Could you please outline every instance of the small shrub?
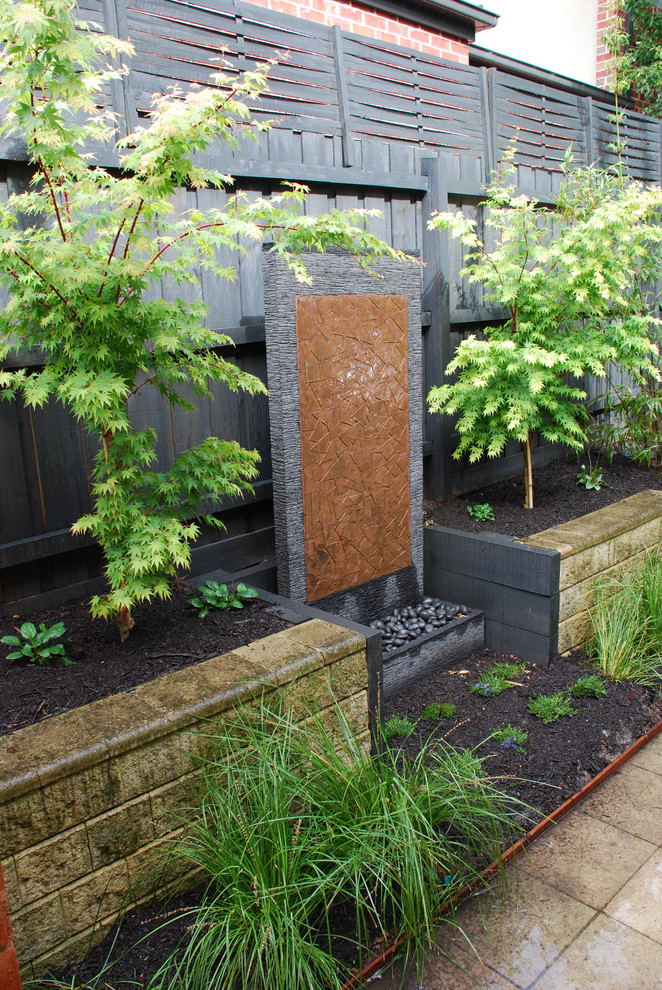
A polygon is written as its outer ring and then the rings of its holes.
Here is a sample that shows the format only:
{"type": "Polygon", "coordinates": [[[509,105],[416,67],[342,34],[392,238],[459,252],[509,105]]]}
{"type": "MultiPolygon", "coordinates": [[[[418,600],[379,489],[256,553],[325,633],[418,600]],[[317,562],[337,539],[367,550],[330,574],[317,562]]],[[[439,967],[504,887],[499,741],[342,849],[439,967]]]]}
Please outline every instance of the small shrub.
{"type": "Polygon", "coordinates": [[[421,717],[427,719],[439,719],[450,718],[455,716],[457,710],[455,704],[443,702],[441,703],[434,703],[427,706],[423,711],[421,717]]]}
{"type": "Polygon", "coordinates": [[[488,502],[471,506],[467,506],[467,513],[473,518],[478,521],[490,521],[495,519],[495,515],[492,507],[488,502]]]}
{"type": "Polygon", "coordinates": [[[415,726],[407,716],[401,716],[397,714],[391,714],[382,727],[384,739],[388,740],[397,737],[408,737],[413,733],[415,726]]]}
{"type": "Polygon", "coordinates": [[[53,641],[62,637],[66,630],[63,622],[59,622],[50,627],[41,622],[38,630],[32,622],[25,622],[20,627],[16,627],[16,631],[20,636],[8,635],[1,638],[0,642],[17,648],[13,651],[7,654],[7,660],[24,659],[43,666],[53,662],[58,662],[64,665],[69,665],[73,662],[66,656],[64,645],[53,641]]]}
{"type": "Polygon", "coordinates": [[[505,748],[512,748],[525,753],[525,745],[528,739],[528,733],[517,726],[509,724],[493,733],[493,738],[497,743],[505,748]]]}
{"type": "Polygon", "coordinates": [[[548,724],[559,719],[572,716],[577,713],[577,709],[573,708],[564,693],[561,691],[551,695],[539,695],[528,703],[528,710],[530,714],[540,719],[544,724],[548,724]]]}
{"type": "Polygon", "coordinates": [[[518,664],[500,663],[487,670],[483,679],[470,687],[470,692],[488,697],[497,695],[514,685],[512,679],[521,675],[526,668],[526,664],[518,664]]]}
{"type": "Polygon", "coordinates": [[[239,582],[234,589],[227,585],[211,580],[197,587],[198,595],[187,601],[197,609],[200,618],[207,616],[211,611],[232,608],[243,608],[243,601],[257,598],[259,594],[258,590],[239,582]]]}
{"type": "Polygon", "coordinates": [[[573,697],[585,697],[596,698],[605,697],[607,693],[606,687],[601,679],[596,675],[592,674],[578,679],[569,689],[569,694],[573,697]]]}

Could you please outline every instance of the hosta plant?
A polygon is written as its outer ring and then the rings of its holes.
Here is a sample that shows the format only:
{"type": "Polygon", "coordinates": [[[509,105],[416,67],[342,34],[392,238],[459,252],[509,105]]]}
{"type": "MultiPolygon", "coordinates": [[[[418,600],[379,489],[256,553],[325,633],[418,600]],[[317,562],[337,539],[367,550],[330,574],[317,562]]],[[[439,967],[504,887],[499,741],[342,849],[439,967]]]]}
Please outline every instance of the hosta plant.
{"type": "Polygon", "coordinates": [[[162,279],[189,287],[188,297],[199,300],[200,276],[207,271],[221,282],[236,276],[219,251],[246,251],[246,244],[268,238],[300,280],[308,280],[298,253],[333,246],[361,256],[397,254],[365,229],[366,211],[336,211],[317,218],[303,215],[305,189],[291,184],[275,196],[250,201],[239,193],[225,197],[223,209],[191,210],[175,219],[172,200],[180,187],[228,189],[232,178],[200,163],[199,154],[220,138],[232,145],[257,129],[249,105],[267,86],[267,65],[241,75],[214,74],[211,87],[155,96],[150,114],[133,133],[116,142],[118,121],[101,107],[103,92],[121,71],[111,65],[132,55],[129,43],[98,33],[75,18],[73,0],[0,0],[1,137],[24,141],[33,171],[29,188],[0,203],[0,283],[9,291],[9,301],[0,313],[0,362],[12,351],[39,350],[44,368],[0,371],[0,396],[38,407],[52,398],[64,404],[99,442],[90,482],[94,510],[74,523],[73,532],[92,534],[103,550],[108,591],[91,599],[94,616],[115,616],[124,639],[133,625],[132,606],[155,596],[168,597],[171,577],[190,562],[190,545],[200,532],[201,520],[220,525],[204,508],[224,497],[249,492],[259,456],[229,438],[209,437],[177,456],[166,470],[154,470],[158,438],[154,424],[138,425],[131,418],[130,404],[143,389],[152,389],[173,406],[192,411],[198,398],[211,395],[215,383],[251,393],[266,391],[262,382],[223,357],[218,349],[230,339],[205,327],[206,307],[199,301],[159,298],[162,279]],[[105,159],[116,157],[119,167],[108,171],[95,158],[92,149],[102,145],[105,159]]]}
{"type": "Polygon", "coordinates": [[[243,601],[254,599],[259,596],[258,590],[240,582],[233,588],[215,581],[209,580],[198,587],[196,595],[187,601],[197,609],[199,618],[204,618],[211,612],[215,610],[223,610],[229,608],[243,608],[243,601]]]}
{"type": "Polygon", "coordinates": [[[73,662],[66,656],[64,644],[57,642],[64,635],[66,630],[63,622],[58,622],[48,628],[44,623],[40,623],[38,629],[32,622],[25,622],[14,629],[18,635],[8,635],[1,637],[0,642],[15,649],[5,657],[9,660],[23,659],[43,666],[53,662],[58,662],[64,665],[69,665],[73,662]]]}

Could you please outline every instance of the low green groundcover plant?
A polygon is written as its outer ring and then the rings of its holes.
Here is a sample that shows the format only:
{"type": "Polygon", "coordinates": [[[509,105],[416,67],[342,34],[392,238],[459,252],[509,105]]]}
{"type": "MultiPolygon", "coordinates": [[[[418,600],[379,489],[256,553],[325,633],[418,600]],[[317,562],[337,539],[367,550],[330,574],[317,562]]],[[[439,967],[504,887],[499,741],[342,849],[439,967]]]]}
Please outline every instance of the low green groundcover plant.
{"type": "Polygon", "coordinates": [[[607,690],[603,681],[596,674],[592,674],[578,679],[568,690],[571,697],[583,697],[598,698],[607,696],[607,690]]]}
{"type": "Polygon", "coordinates": [[[38,629],[32,622],[25,622],[20,627],[16,627],[17,635],[6,635],[1,638],[0,642],[15,648],[12,652],[8,653],[6,660],[25,659],[43,666],[54,662],[58,662],[64,665],[70,665],[73,661],[66,656],[64,644],[57,642],[66,632],[64,622],[58,622],[50,627],[41,622],[38,629]]]}
{"type": "Polygon", "coordinates": [[[563,718],[570,717],[577,713],[577,709],[573,708],[569,700],[563,691],[560,691],[550,695],[539,695],[530,701],[528,705],[528,711],[532,716],[539,718],[545,725],[563,718]]]}
{"type": "Polygon", "coordinates": [[[403,716],[393,713],[387,719],[382,728],[382,733],[385,740],[389,740],[398,737],[408,737],[413,733],[415,726],[408,716],[403,716]]]}
{"type": "Polygon", "coordinates": [[[580,469],[576,477],[577,484],[582,486],[588,491],[592,490],[596,491],[600,491],[603,487],[607,487],[603,477],[603,473],[602,468],[597,465],[587,468],[585,464],[581,464],[580,469]]]}
{"type": "Polygon", "coordinates": [[[505,748],[512,748],[525,753],[525,745],[528,739],[528,733],[524,730],[511,724],[509,724],[504,727],[496,731],[493,735],[494,740],[500,745],[505,748]]]}
{"type": "Polygon", "coordinates": [[[595,588],[595,604],[589,609],[590,629],[587,641],[587,651],[604,675],[615,681],[627,679],[643,685],[657,685],[662,679],[662,557],[659,550],[648,554],[641,568],[616,573],[595,588]]]}
{"type": "Polygon", "coordinates": [[[212,611],[230,608],[243,608],[244,601],[254,599],[259,596],[258,590],[240,582],[233,588],[210,579],[198,587],[196,595],[187,601],[197,609],[199,618],[204,618],[212,611]]]}
{"type": "Polygon", "coordinates": [[[439,719],[452,718],[456,713],[457,709],[453,703],[443,702],[438,702],[426,706],[422,713],[421,717],[425,719],[439,719]]]}
{"type": "Polygon", "coordinates": [[[367,954],[372,936],[411,936],[409,950],[418,960],[435,941],[435,928],[442,906],[498,852],[511,823],[508,798],[497,791],[476,754],[437,742],[426,745],[415,759],[407,760],[397,751],[375,756],[365,752],[339,710],[330,723],[316,718],[304,729],[286,716],[263,713],[258,717],[247,713],[219,729],[218,757],[204,767],[204,796],[201,806],[182,817],[185,834],[174,852],[184,867],[200,869],[207,886],[200,905],[188,913],[188,938],[146,986],[151,990],[208,990],[212,987],[248,990],[304,990],[340,987],[343,978],[331,954],[329,916],[333,907],[345,902],[354,914],[359,955],[367,954]]]}
{"type": "Polygon", "coordinates": [[[497,695],[514,686],[513,679],[520,676],[526,670],[526,664],[499,663],[487,670],[481,680],[473,684],[469,689],[471,693],[478,694],[488,697],[497,695]]]}

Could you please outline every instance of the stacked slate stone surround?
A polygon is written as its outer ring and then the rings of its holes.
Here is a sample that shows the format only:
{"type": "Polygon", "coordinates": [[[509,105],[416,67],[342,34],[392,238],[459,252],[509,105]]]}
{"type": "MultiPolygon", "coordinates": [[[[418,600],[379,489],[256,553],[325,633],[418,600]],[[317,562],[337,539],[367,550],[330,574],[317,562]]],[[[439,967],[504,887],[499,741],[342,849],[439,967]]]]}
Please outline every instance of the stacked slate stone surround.
{"type": "MultiPolygon", "coordinates": [[[[393,609],[421,599],[423,585],[422,354],[420,321],[421,275],[417,264],[382,259],[374,265],[378,278],[363,269],[356,260],[342,253],[314,254],[302,256],[312,284],[300,284],[282,260],[266,251],[264,256],[265,310],[276,535],[279,593],[296,600],[310,602],[359,622],[367,623],[393,609]],[[297,326],[297,300],[312,296],[324,298],[335,296],[365,298],[367,302],[377,296],[406,297],[407,365],[404,389],[408,415],[408,547],[404,566],[378,571],[369,580],[338,589],[318,599],[310,596],[311,561],[306,559],[304,497],[305,478],[302,460],[300,358],[303,344],[297,326]]],[[[357,508],[356,529],[361,529],[361,509],[370,504],[369,490],[357,508]]],[[[366,420],[368,435],[371,415],[370,396],[366,394],[366,420]]],[[[380,355],[375,354],[375,368],[380,365],[380,355]]],[[[356,373],[356,368],[348,367],[348,375],[356,373]]],[[[374,517],[365,523],[374,527],[374,517]]],[[[329,504],[329,513],[338,507],[329,504]]]]}

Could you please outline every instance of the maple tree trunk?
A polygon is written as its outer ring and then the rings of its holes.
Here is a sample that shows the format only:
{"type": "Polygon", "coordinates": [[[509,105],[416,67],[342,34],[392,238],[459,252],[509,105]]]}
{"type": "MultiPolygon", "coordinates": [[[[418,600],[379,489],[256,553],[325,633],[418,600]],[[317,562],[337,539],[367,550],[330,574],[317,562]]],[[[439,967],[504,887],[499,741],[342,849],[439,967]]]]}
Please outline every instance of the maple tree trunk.
{"type": "Polygon", "coordinates": [[[534,505],[533,473],[532,466],[532,459],[531,436],[529,433],[526,440],[522,445],[524,462],[524,507],[527,509],[533,509],[534,505]]]}
{"type": "Polygon", "coordinates": [[[132,617],[130,609],[125,606],[119,612],[116,620],[120,635],[121,642],[124,642],[128,637],[131,630],[135,625],[135,622],[132,617]]]}

